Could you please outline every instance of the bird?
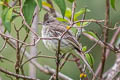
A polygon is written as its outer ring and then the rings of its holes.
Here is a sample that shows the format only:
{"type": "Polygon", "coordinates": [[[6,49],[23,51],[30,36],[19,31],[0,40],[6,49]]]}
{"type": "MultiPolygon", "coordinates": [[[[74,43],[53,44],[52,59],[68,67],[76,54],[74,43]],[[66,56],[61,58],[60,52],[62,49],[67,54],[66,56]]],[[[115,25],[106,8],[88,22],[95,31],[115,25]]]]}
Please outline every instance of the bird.
{"type": "MultiPolygon", "coordinates": [[[[78,42],[76,38],[72,32],[71,30],[67,30],[67,26],[69,26],[59,21],[51,15],[48,13],[47,12],[44,16],[44,19],[41,32],[42,36],[42,38],[47,38],[58,37],[58,38],[65,32],[66,32],[63,36],[60,43],[60,52],[64,54],[71,51],[75,51],[76,55],[78,55],[81,59],[82,57],[82,59],[88,67],[89,70],[94,74],[94,73],[91,67],[86,60],[83,52],[82,51],[82,47],[79,42],[78,42]]],[[[50,50],[54,52],[58,50],[58,40],[56,39],[46,40],[44,39],[42,40],[46,48],[48,48],[48,50],[50,50]]]]}

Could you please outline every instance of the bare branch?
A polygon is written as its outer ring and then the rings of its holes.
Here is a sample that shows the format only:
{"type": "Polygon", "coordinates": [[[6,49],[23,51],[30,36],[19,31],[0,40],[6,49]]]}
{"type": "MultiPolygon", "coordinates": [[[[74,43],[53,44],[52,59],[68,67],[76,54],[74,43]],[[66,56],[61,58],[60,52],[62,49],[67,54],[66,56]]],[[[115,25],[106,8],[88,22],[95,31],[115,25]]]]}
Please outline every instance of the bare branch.
{"type": "MultiPolygon", "coordinates": [[[[46,74],[48,74],[51,75],[54,74],[56,71],[53,69],[49,67],[44,67],[40,65],[39,63],[36,62],[36,61],[30,61],[32,64],[35,65],[35,67],[46,74]]],[[[7,40],[7,42],[13,49],[16,49],[16,42],[13,40],[12,39],[7,40]]],[[[59,78],[63,80],[72,80],[73,79],[59,72],[59,78]]],[[[25,53],[26,58],[27,57],[27,59],[30,59],[32,57],[29,55],[29,53],[24,50],[24,48],[21,48],[21,52],[25,53]]],[[[58,39],[58,38],[55,38],[53,37],[53,38],[39,38],[39,39],[47,39],[47,40],[50,40],[50,39],[58,39]]],[[[0,29],[0,32],[2,32],[1,30],[4,30],[2,29],[3,27],[1,26],[1,24],[0,24],[0,27],[1,29],[0,29]]],[[[5,40],[5,36],[1,36],[5,40]]],[[[2,22],[0,21],[0,23],[2,22]]],[[[9,34],[8,35],[10,36],[9,34]]],[[[1,20],[1,19],[0,19],[1,20]]]]}
{"type": "Polygon", "coordinates": [[[32,77],[26,76],[25,76],[13,73],[3,69],[4,68],[0,68],[0,71],[6,74],[19,78],[30,80],[39,80],[41,79],[30,78],[32,77]]]}
{"type": "MultiPolygon", "coordinates": [[[[20,53],[19,42],[20,41],[16,41],[16,62],[15,66],[16,74],[19,74],[20,61],[20,53]]],[[[15,29],[17,33],[16,36],[17,34],[17,40],[19,40],[19,36],[20,38],[19,34],[19,30],[16,29],[16,26],[15,29]]],[[[16,76],[16,80],[19,80],[18,76],[17,78],[16,76]]]]}
{"type": "MultiPolygon", "coordinates": [[[[107,49],[104,45],[103,50],[101,60],[101,65],[99,70],[100,74],[100,78],[102,79],[103,71],[104,71],[104,67],[106,59],[106,55],[107,49]]],[[[104,22],[105,27],[109,27],[109,13],[110,9],[109,0],[106,0],[106,6],[105,19],[105,24],[104,22]]],[[[105,44],[108,40],[108,29],[106,28],[103,29],[104,40],[105,44]]],[[[97,75],[97,74],[96,73],[96,75],[97,75]]],[[[96,77],[96,76],[95,75],[95,77],[96,77]]]]}
{"type": "MultiPolygon", "coordinates": [[[[32,30],[30,26],[29,27],[29,23],[28,25],[27,23],[22,12],[22,4],[20,6],[20,15],[22,18],[24,23],[29,30],[38,38],[39,38],[38,34],[32,30]]],[[[22,3],[22,1],[20,2],[22,3]]]]}
{"type": "Polygon", "coordinates": [[[115,62],[111,69],[109,69],[109,71],[105,73],[103,77],[107,76],[108,77],[104,80],[113,80],[116,75],[120,72],[120,53],[117,53],[116,56],[117,57],[115,62]]]}
{"type": "Polygon", "coordinates": [[[0,48],[0,53],[3,51],[6,45],[7,39],[5,39],[5,40],[1,49],[0,48]]]}
{"type": "MultiPolygon", "coordinates": [[[[39,18],[38,20],[39,16],[38,17],[39,13],[39,7],[37,5],[34,12],[35,15],[33,19],[33,20],[31,28],[33,31],[37,33],[38,27],[38,22],[39,18]]],[[[36,68],[33,64],[29,63],[29,75],[32,77],[36,78],[36,68]]],[[[32,58],[34,56],[37,55],[37,45],[33,46],[30,46],[30,54],[32,58]]],[[[31,32],[30,40],[31,44],[35,42],[34,41],[38,40],[37,39],[37,37],[32,33],[31,32]]],[[[36,59],[31,59],[34,60],[36,61],[36,59]]]]}
{"type": "Polygon", "coordinates": [[[94,22],[97,23],[95,22],[100,23],[106,21],[104,20],[77,20],[79,21],[75,21],[74,24],[81,22],[94,22]]]}
{"type": "MultiPolygon", "coordinates": [[[[120,32],[120,27],[119,27],[114,34],[110,42],[110,43],[112,46],[115,42],[120,32]]],[[[100,66],[101,68],[101,63],[100,63],[96,71],[95,75],[97,76],[99,72],[100,66]]],[[[110,52],[110,49],[107,49],[106,54],[106,60],[110,52]]]]}
{"type": "MultiPolygon", "coordinates": [[[[37,67],[35,68],[37,68],[41,71],[47,74],[51,75],[55,73],[56,71],[53,69],[49,67],[44,67],[40,65],[40,64],[35,61],[29,61],[37,67]]],[[[63,80],[73,80],[71,78],[59,72],[59,78],[63,80]]],[[[16,47],[16,45],[14,41],[10,40],[8,40],[7,43],[12,47],[15,49],[16,47]]],[[[25,51],[25,55],[29,60],[31,57],[28,52],[25,51]]],[[[21,52],[24,52],[24,48],[21,48],[21,52]]],[[[3,35],[2,38],[4,39],[3,35]]]]}

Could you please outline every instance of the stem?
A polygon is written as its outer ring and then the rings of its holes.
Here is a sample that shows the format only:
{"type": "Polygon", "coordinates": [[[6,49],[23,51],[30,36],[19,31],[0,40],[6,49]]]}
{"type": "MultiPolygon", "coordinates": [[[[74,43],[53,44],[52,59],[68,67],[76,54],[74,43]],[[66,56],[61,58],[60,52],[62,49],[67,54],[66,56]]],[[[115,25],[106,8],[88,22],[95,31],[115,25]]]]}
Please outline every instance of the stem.
{"type": "Polygon", "coordinates": [[[60,46],[61,40],[58,40],[58,50],[56,55],[57,59],[56,64],[56,80],[60,80],[58,78],[59,69],[59,65],[60,61],[59,58],[60,50],[60,46]]]}
{"type": "MultiPolygon", "coordinates": [[[[102,63],[100,71],[101,71],[100,73],[100,77],[102,80],[102,75],[104,71],[104,67],[106,59],[106,53],[107,49],[104,45],[102,53],[101,63],[102,63]]],[[[105,17],[105,21],[104,25],[105,27],[109,27],[109,13],[110,11],[109,0],[106,0],[106,6],[105,17]]],[[[106,28],[103,29],[104,42],[106,43],[108,40],[108,31],[110,31],[106,28]]]]}
{"type": "MultiPolygon", "coordinates": [[[[16,74],[19,74],[19,70],[20,62],[20,51],[19,46],[19,42],[20,41],[16,41],[16,63],[15,68],[16,70],[16,74]]],[[[20,31],[16,30],[17,34],[17,39],[19,40],[19,32],[20,31]]],[[[20,80],[18,79],[20,78],[16,77],[17,80],[20,80]]]]}

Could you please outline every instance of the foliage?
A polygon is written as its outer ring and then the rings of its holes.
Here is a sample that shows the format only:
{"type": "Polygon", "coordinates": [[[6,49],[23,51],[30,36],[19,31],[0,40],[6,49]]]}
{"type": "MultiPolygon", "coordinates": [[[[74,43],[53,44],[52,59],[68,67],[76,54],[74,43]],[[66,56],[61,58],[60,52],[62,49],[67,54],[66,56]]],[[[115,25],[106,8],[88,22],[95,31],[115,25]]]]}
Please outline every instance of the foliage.
{"type": "Polygon", "coordinates": [[[64,17],[66,9],[66,5],[64,0],[54,0],[56,4],[57,4],[61,11],[63,17],[64,17]]]}
{"type": "Polygon", "coordinates": [[[75,1],[73,0],[67,0],[72,3],[73,2],[75,1]]]}
{"type": "Polygon", "coordinates": [[[34,10],[36,6],[36,4],[34,0],[25,0],[22,11],[23,11],[23,14],[26,21],[30,26],[31,24],[32,19],[34,11],[34,10]],[[29,9],[30,9],[30,10],[29,11],[29,9]]]}
{"type": "Polygon", "coordinates": [[[99,40],[95,33],[94,33],[91,31],[84,31],[84,33],[87,33],[92,36],[96,39],[99,40]]]}
{"type": "Polygon", "coordinates": [[[111,0],[111,5],[114,10],[115,8],[115,0],[111,0]]]}
{"type": "MultiPolygon", "coordinates": [[[[87,7],[88,8],[82,7],[78,7],[78,5],[71,8],[70,7],[74,2],[75,4],[77,0],[17,0],[0,0],[1,15],[0,24],[0,40],[3,39],[4,44],[0,41],[0,53],[2,52],[4,53],[3,49],[7,50],[6,45],[11,45],[8,47],[11,47],[15,49],[15,59],[11,61],[10,59],[4,58],[4,54],[0,54],[1,63],[7,65],[4,61],[2,63],[2,60],[6,60],[13,63],[12,65],[14,68],[13,72],[8,71],[0,68],[0,72],[2,73],[2,72],[8,75],[16,77],[16,80],[22,80],[20,79],[29,80],[35,80],[37,79],[32,79],[32,77],[26,76],[22,76],[27,74],[23,74],[28,70],[24,69],[24,64],[29,63],[31,62],[29,61],[33,61],[32,63],[37,66],[37,68],[44,72],[46,74],[50,73],[51,74],[49,75],[54,74],[57,76],[61,76],[62,74],[62,78],[60,77],[55,77],[57,78],[61,78],[61,80],[65,80],[63,79],[63,75],[66,79],[66,75],[61,73],[60,70],[65,67],[64,66],[65,63],[70,63],[75,62],[77,65],[77,72],[76,73],[79,78],[84,79],[86,78],[87,80],[90,78],[94,77],[98,78],[95,76],[93,70],[98,71],[93,69],[95,64],[93,63],[96,62],[98,66],[97,60],[93,60],[99,57],[95,55],[99,55],[98,53],[101,53],[101,60],[102,68],[100,69],[96,66],[100,72],[100,78],[104,79],[103,74],[104,76],[103,71],[107,72],[108,71],[104,69],[106,59],[107,59],[109,53],[112,51],[113,55],[117,56],[115,61],[120,61],[117,58],[119,54],[120,50],[120,30],[118,33],[119,27],[115,29],[111,28],[111,25],[113,25],[114,21],[110,20],[111,16],[109,11],[110,9],[111,11],[110,6],[116,11],[116,1],[118,0],[110,0],[110,5],[106,5],[105,14],[105,18],[100,17],[100,19],[102,18],[103,20],[95,19],[94,20],[91,16],[95,11],[93,11],[94,9],[87,7]],[[69,38],[73,44],[69,43],[72,48],[70,53],[74,53],[72,50],[75,49],[75,50],[81,52],[77,55],[71,54],[56,54],[56,57],[52,56],[48,56],[48,54],[49,53],[52,53],[50,52],[46,52],[47,54],[47,55],[44,56],[40,54],[40,56],[38,55],[32,56],[27,53],[30,52],[29,49],[25,49],[29,47],[31,51],[32,47],[33,47],[37,50],[36,45],[41,39],[46,39],[55,41],[59,40],[59,43],[63,40],[65,34],[69,34],[71,36],[65,37],[67,39],[69,38]],[[59,30],[64,31],[63,34],[58,37],[57,38],[53,36],[49,38],[45,37],[46,38],[41,38],[39,34],[32,28],[31,27],[34,23],[36,24],[34,27],[38,26],[40,24],[45,24],[41,22],[34,22],[35,17],[37,13],[35,13],[36,6],[38,6],[39,7],[38,12],[39,16],[36,17],[39,17],[46,11],[53,14],[49,14],[54,16],[59,22],[60,20],[60,23],[66,24],[66,30],[62,30],[62,28],[59,30]],[[32,60],[32,59],[40,57],[45,58],[49,64],[50,61],[49,62],[48,58],[57,60],[56,61],[56,70],[53,69],[45,66],[43,66],[35,60],[32,60]],[[98,32],[94,32],[95,29],[90,27],[90,23],[92,24],[96,24],[100,27],[102,32],[100,34],[104,37],[100,38],[98,35],[97,37],[98,32]],[[91,45],[93,46],[89,48],[91,49],[87,49],[89,44],[88,40],[95,43],[96,45],[91,45]],[[98,52],[96,49],[96,52],[92,51],[97,46],[102,47],[102,49],[98,52]],[[55,5],[54,7],[55,3],[60,11],[60,13],[56,11],[55,5]],[[26,53],[29,60],[24,61],[24,56],[26,56],[26,53]],[[19,27],[18,23],[20,22],[15,17],[19,18],[22,23],[21,22],[19,27]],[[79,63],[82,61],[77,61],[82,59],[84,63],[79,63]],[[88,70],[90,68],[91,73],[86,71],[88,70]],[[75,7],[75,12],[71,10],[75,7]],[[61,17],[56,17],[56,15],[63,16],[61,17]],[[82,46],[85,44],[81,42],[85,42],[86,46],[82,46]],[[85,37],[89,38],[88,39],[87,41],[84,37],[85,37]],[[13,31],[17,32],[15,34],[10,32],[15,32],[13,31]],[[112,36],[110,35],[109,37],[109,33],[113,35],[112,36]],[[87,14],[88,16],[90,12],[90,16],[88,17],[87,14]],[[68,4],[70,6],[67,6],[67,2],[68,4]],[[72,20],[72,15],[74,16],[72,20]],[[30,27],[28,30],[28,26],[30,26],[30,27]],[[77,36],[78,33],[80,37],[77,36]],[[28,41],[26,41],[30,39],[32,40],[28,41]],[[54,15],[52,12],[53,9],[54,15]],[[25,30],[23,29],[21,28],[25,28],[25,30]],[[81,54],[83,55],[81,58],[81,54]],[[58,75],[58,71],[60,74],[58,75]],[[78,74],[79,72],[80,76],[78,74]],[[14,4],[11,3],[13,2],[14,4]],[[88,29],[91,28],[90,30],[88,29]],[[80,32],[81,29],[81,34],[80,32]],[[28,33],[30,32],[31,34],[28,33]],[[73,37],[71,38],[72,35],[73,37]],[[29,58],[28,55],[30,56],[29,58]],[[68,57],[71,56],[70,58],[68,57]],[[73,35],[72,34],[73,31],[73,35]]],[[[59,45],[58,50],[54,50],[59,53],[61,50],[61,46],[62,45],[58,44],[59,45]]],[[[40,49],[41,53],[43,48],[46,51],[48,50],[44,48],[45,47],[40,45],[40,49]]],[[[114,62],[115,66],[117,66],[116,63],[120,64],[120,62],[114,62]]],[[[60,34],[55,31],[55,35],[56,35],[60,34]]],[[[45,61],[39,60],[41,61],[46,65],[45,61]]],[[[112,68],[109,70],[113,71],[117,71],[117,68],[116,70],[112,70],[112,68]]],[[[105,78],[109,77],[106,73],[105,78]]],[[[71,66],[74,72],[75,68],[71,66]]],[[[37,52],[39,51],[37,51],[34,51],[30,53],[37,52]]],[[[82,1],[80,0],[78,1],[82,3],[82,1]]],[[[111,75],[115,78],[116,76],[111,75]]],[[[72,73],[67,72],[67,73],[72,74],[72,73]]],[[[113,68],[115,69],[114,66],[113,64],[113,68]]],[[[67,67],[68,70],[70,68],[68,67],[67,67]]],[[[65,44],[63,45],[67,45],[69,44],[65,44]]],[[[69,78],[68,74],[67,78],[69,78]]],[[[96,25],[93,26],[97,27],[96,25]]],[[[51,65],[53,66],[53,64],[50,64],[51,65]]],[[[42,19],[41,16],[40,19],[42,19]]],[[[39,20],[42,21],[44,20],[39,20]]],[[[57,41],[56,44],[57,46],[57,41]]],[[[8,51],[10,54],[9,50],[8,51]]],[[[117,74],[120,72],[116,73],[117,74]]],[[[65,68],[66,69],[66,65],[65,68]]]]}
{"type": "Polygon", "coordinates": [[[35,0],[37,5],[38,5],[41,10],[42,7],[42,0],[35,0]]]}
{"type": "Polygon", "coordinates": [[[86,53],[85,56],[88,62],[93,69],[94,59],[94,58],[91,53],[86,53]]]}
{"type": "MultiPolygon", "coordinates": [[[[91,53],[85,53],[85,55],[86,59],[92,68],[93,68],[94,62],[94,58],[91,53]]],[[[82,51],[85,52],[87,51],[87,46],[83,46],[82,51]]]]}
{"type": "Polygon", "coordinates": [[[11,30],[11,24],[12,14],[13,8],[8,9],[10,8],[5,8],[2,13],[2,20],[5,27],[5,31],[6,29],[10,34],[11,30]]]}

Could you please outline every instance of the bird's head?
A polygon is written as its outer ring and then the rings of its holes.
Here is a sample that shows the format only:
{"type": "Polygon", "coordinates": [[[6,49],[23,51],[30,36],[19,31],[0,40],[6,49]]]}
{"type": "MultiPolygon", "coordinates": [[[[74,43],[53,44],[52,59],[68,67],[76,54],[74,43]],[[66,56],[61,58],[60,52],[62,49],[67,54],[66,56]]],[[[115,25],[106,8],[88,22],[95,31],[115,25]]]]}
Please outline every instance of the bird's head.
{"type": "Polygon", "coordinates": [[[42,23],[47,24],[56,20],[56,18],[54,18],[51,14],[47,13],[44,15],[44,22],[42,23]]]}

